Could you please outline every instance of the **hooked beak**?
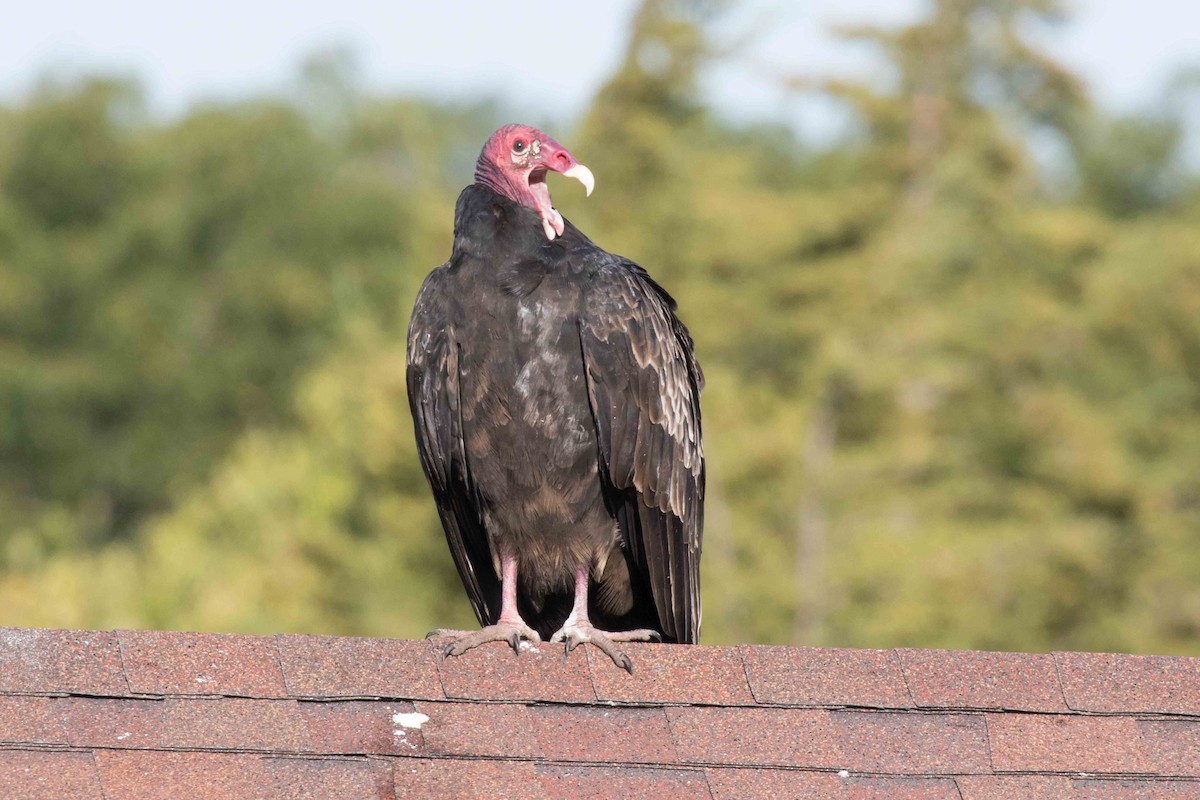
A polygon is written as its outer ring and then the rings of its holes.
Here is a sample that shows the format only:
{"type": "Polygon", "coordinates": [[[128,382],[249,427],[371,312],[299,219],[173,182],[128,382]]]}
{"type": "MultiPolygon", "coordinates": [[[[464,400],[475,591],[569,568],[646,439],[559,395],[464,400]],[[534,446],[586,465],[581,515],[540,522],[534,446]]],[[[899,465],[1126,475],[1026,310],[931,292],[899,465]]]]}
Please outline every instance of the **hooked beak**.
{"type": "MultiPolygon", "coordinates": [[[[548,239],[552,240],[561,235],[566,228],[561,214],[555,209],[551,207],[542,210],[543,229],[548,239]]],[[[560,173],[564,176],[578,180],[585,187],[585,196],[590,196],[594,188],[594,177],[590,169],[579,163],[575,163],[560,173]]]]}
{"type": "Polygon", "coordinates": [[[584,186],[586,195],[590,196],[594,188],[594,177],[590,169],[576,161],[573,156],[560,145],[548,137],[539,143],[535,142],[540,151],[539,167],[529,174],[530,189],[535,198],[535,206],[541,215],[544,231],[548,239],[552,240],[562,235],[565,229],[565,223],[560,213],[552,207],[549,191],[545,183],[546,170],[553,170],[567,177],[578,180],[584,186]]]}
{"type": "Polygon", "coordinates": [[[561,173],[566,177],[573,178],[582,183],[585,189],[585,196],[590,196],[594,188],[594,177],[591,171],[581,163],[577,163],[561,173]]]}

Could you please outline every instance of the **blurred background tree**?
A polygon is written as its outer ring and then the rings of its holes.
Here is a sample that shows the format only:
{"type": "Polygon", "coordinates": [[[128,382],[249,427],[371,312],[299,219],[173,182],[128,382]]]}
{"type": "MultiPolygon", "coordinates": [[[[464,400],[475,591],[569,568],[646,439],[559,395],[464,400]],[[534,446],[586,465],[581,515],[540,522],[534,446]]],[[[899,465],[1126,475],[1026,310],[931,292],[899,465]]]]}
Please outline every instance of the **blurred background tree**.
{"type": "MultiPolygon", "coordinates": [[[[704,569],[705,642],[1200,652],[1200,191],[1186,160],[1186,77],[1140,114],[1110,117],[1091,102],[1086,87],[1029,36],[1029,26],[1062,17],[1054,0],[940,0],[908,27],[844,29],[847,40],[876,47],[890,74],[881,84],[778,75],[782,84],[843,102],[855,121],[849,137],[817,148],[780,125],[730,123],[705,103],[699,87],[708,68],[741,56],[716,38],[732,3],[645,0],[634,17],[623,59],[581,119],[545,122],[611,188],[586,201],[564,187],[558,207],[605,247],[642,263],[677,296],[706,368],[705,425],[711,471],[704,569]]],[[[0,624],[420,635],[435,625],[471,624],[414,450],[404,387],[404,329],[417,285],[449,252],[454,202],[485,136],[508,117],[503,108],[374,95],[360,87],[352,53],[332,51],[312,57],[290,96],[197,107],[176,121],[154,121],[135,82],[101,78],[49,83],[0,115],[0,624]]]]}

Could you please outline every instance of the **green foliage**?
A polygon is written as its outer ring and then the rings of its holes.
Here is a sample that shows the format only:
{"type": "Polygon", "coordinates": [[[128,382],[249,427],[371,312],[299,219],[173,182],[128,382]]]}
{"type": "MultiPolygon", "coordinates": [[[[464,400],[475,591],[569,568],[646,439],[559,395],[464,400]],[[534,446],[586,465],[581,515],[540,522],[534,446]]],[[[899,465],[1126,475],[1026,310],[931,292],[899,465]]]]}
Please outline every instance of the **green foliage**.
{"type": "MultiPolygon", "coordinates": [[[[1195,183],[1180,167],[1181,116],[1170,108],[1112,121],[1091,106],[1080,83],[1024,35],[1028,25],[1059,14],[1051,0],[941,0],[925,20],[896,31],[857,29],[844,34],[879,47],[894,69],[887,87],[794,79],[845,101],[858,117],[858,135],[818,153],[781,128],[730,126],[703,105],[703,71],[723,58],[707,37],[727,4],[647,0],[635,17],[625,58],[576,129],[556,133],[599,177],[593,198],[555,183],[559,208],[605,247],[641,262],[677,297],[706,369],[705,430],[710,469],[704,572],[706,641],[1200,652],[1200,233],[1195,183]],[[1070,190],[1050,191],[1030,153],[1029,132],[1049,133],[1065,147],[1070,190]]],[[[0,603],[6,624],[310,631],[410,636],[471,621],[415,454],[404,388],[403,328],[419,281],[449,253],[454,200],[487,133],[504,119],[497,110],[372,97],[355,86],[353,59],[334,51],[304,66],[295,98],[200,108],[170,124],[147,120],[134,85],[107,80],[47,88],[19,107],[0,110],[0,603]]]]}

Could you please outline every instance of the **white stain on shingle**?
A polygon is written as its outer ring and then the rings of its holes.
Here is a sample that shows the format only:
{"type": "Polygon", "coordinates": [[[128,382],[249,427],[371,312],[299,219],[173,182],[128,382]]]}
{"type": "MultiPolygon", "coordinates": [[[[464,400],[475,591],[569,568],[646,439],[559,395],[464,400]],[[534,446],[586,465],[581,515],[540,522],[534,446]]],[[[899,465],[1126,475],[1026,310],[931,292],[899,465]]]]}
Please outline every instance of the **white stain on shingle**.
{"type": "MultiPolygon", "coordinates": [[[[392,718],[393,722],[405,728],[420,730],[423,724],[429,721],[429,717],[419,712],[402,712],[394,714],[392,718]]],[[[397,731],[397,733],[402,733],[402,731],[397,731]]]]}

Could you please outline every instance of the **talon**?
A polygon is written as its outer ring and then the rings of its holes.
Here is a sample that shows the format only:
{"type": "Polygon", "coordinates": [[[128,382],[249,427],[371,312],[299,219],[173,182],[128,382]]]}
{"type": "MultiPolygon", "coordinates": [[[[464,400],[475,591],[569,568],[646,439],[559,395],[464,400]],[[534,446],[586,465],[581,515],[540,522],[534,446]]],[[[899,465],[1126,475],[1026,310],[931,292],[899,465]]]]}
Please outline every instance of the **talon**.
{"type": "Polygon", "coordinates": [[[633,675],[632,660],[614,644],[618,641],[662,641],[661,634],[652,630],[642,629],[612,633],[597,629],[587,622],[567,624],[552,635],[551,641],[564,641],[564,660],[574,648],[586,643],[590,643],[606,655],[616,667],[633,675]]]}
{"type": "Polygon", "coordinates": [[[534,642],[539,641],[538,634],[521,622],[514,623],[499,623],[486,626],[476,631],[471,632],[442,629],[438,629],[433,633],[454,637],[442,647],[443,656],[456,656],[489,642],[501,642],[512,647],[518,656],[522,640],[527,639],[534,642]]]}
{"type": "Polygon", "coordinates": [[[656,643],[662,643],[663,639],[662,635],[657,631],[651,630],[649,636],[649,641],[656,643]]]}

